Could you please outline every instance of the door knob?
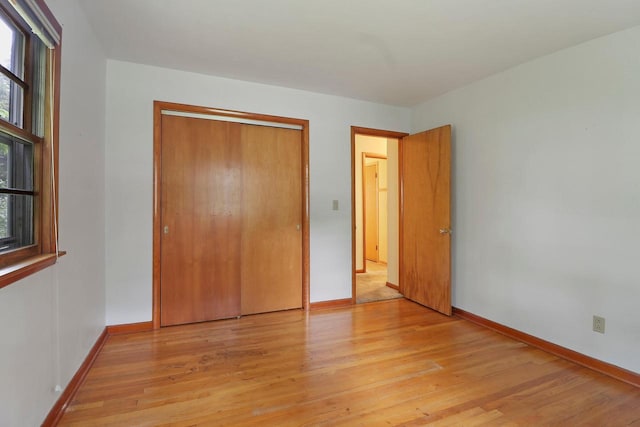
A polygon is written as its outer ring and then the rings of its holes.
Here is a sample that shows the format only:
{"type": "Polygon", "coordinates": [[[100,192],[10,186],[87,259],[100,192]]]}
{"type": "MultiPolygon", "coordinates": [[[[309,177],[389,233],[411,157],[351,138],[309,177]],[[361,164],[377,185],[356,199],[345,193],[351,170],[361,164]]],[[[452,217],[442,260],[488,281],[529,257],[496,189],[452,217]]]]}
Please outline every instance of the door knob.
{"type": "Polygon", "coordinates": [[[445,234],[451,234],[452,232],[452,230],[448,228],[441,228],[440,230],[439,228],[439,233],[444,235],[445,234]]]}

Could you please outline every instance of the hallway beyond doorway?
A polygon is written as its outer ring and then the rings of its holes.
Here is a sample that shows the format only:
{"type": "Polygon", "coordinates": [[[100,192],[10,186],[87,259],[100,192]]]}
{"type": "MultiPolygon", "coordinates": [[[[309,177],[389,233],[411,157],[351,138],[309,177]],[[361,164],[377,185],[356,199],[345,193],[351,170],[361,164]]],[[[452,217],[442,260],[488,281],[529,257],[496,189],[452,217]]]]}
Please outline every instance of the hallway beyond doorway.
{"type": "Polygon", "coordinates": [[[387,266],[382,263],[378,263],[366,260],[366,272],[356,274],[356,303],[360,303],[401,298],[402,294],[386,285],[387,281],[387,266]]]}

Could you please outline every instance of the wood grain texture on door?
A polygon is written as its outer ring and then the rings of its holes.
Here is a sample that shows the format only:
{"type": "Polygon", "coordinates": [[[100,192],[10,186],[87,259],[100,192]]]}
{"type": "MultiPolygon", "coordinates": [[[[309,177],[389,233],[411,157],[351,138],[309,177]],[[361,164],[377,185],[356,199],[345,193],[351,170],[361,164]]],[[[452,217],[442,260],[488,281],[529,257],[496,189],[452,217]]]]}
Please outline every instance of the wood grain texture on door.
{"type": "Polygon", "coordinates": [[[302,307],[302,234],[301,131],[297,130],[243,124],[241,131],[241,143],[243,156],[242,177],[243,208],[241,230],[241,311],[243,315],[302,307]]]}
{"type": "Polygon", "coordinates": [[[451,284],[450,251],[451,240],[450,229],[450,176],[451,128],[449,125],[402,138],[401,152],[402,173],[401,194],[402,218],[400,281],[405,297],[447,315],[451,315],[451,284]]]}
{"type": "Polygon", "coordinates": [[[232,317],[240,314],[241,240],[242,210],[242,148],[238,142],[241,131],[241,124],[172,116],[162,116],[162,147],[161,208],[162,222],[161,265],[161,325],[165,326],[232,317]]]}

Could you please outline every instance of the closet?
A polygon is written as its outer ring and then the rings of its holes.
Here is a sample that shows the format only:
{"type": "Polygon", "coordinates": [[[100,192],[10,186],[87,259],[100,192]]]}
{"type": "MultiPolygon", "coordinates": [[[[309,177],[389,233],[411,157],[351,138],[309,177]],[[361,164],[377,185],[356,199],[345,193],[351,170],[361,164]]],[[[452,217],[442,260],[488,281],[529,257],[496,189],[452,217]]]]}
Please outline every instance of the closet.
{"type": "Polygon", "coordinates": [[[159,312],[161,326],[198,322],[303,307],[303,137],[301,127],[256,121],[238,121],[221,116],[163,111],[159,123],[160,147],[159,208],[160,212],[159,267],[159,312]]]}

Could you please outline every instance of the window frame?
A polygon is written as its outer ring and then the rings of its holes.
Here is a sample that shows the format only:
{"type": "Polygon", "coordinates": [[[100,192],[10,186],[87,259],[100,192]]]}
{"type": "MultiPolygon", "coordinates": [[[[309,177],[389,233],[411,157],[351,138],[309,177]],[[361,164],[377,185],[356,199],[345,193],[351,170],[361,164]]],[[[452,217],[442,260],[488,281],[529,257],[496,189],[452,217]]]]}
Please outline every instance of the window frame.
{"type": "MultiPolygon", "coordinates": [[[[0,254],[0,288],[1,288],[56,263],[59,254],[57,241],[58,205],[57,199],[58,189],[58,176],[53,172],[58,170],[58,148],[59,130],[61,41],[47,53],[46,74],[46,87],[44,99],[44,137],[34,135],[32,119],[33,90],[23,89],[23,117],[22,128],[0,119],[0,130],[10,135],[30,142],[33,147],[33,168],[34,172],[33,183],[34,196],[33,203],[33,226],[34,244],[0,254]]],[[[24,80],[28,86],[33,80],[33,37],[37,37],[26,23],[11,6],[7,0],[0,0],[0,9],[24,35],[24,80]]],[[[36,5],[58,34],[62,35],[62,28],[43,0],[35,0],[36,5]]]]}
{"type": "Polygon", "coordinates": [[[8,172],[7,176],[8,186],[0,188],[0,195],[12,196],[16,197],[23,196],[22,200],[7,201],[7,231],[10,236],[0,237],[0,250],[4,250],[3,245],[11,246],[12,241],[22,243],[30,237],[31,242],[27,244],[22,244],[16,248],[28,247],[35,242],[34,216],[35,212],[33,210],[36,197],[33,180],[35,174],[33,156],[34,144],[28,141],[23,141],[16,138],[6,137],[3,132],[0,136],[0,145],[6,145],[8,153],[7,164],[8,172]],[[31,218],[30,225],[26,227],[19,227],[19,221],[25,218],[31,218]],[[26,196],[30,198],[31,202],[29,206],[26,196]]]}

